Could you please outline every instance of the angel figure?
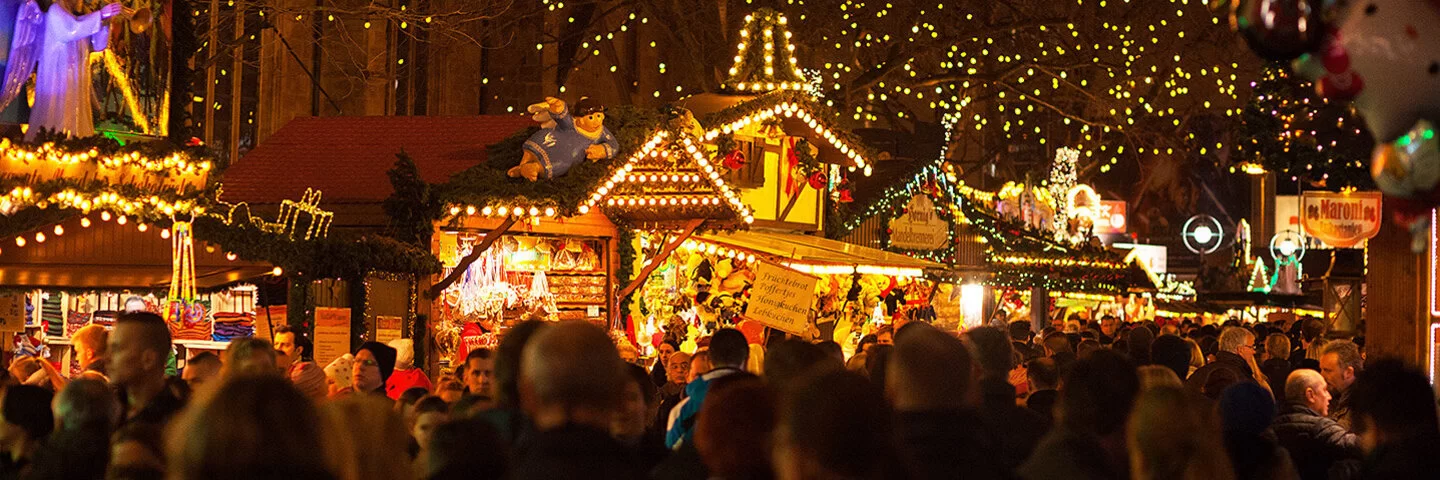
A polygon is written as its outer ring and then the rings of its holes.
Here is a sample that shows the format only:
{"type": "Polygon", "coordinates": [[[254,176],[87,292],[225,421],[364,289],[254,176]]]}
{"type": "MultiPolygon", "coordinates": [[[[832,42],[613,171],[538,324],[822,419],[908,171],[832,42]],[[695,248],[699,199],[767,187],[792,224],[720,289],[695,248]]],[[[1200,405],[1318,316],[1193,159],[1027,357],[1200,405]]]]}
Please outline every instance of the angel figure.
{"type": "Polygon", "coordinates": [[[618,141],[604,125],[605,108],[597,103],[583,97],[571,112],[564,101],[551,97],[542,104],[532,105],[528,110],[534,114],[533,119],[542,123],[542,129],[534,134],[523,145],[524,154],[521,163],[507,172],[510,177],[524,177],[531,182],[541,177],[552,178],[562,176],[575,165],[586,159],[593,161],[611,158],[619,151],[618,141]]]}
{"type": "Polygon", "coordinates": [[[19,96],[32,71],[35,75],[34,98],[26,139],[33,141],[41,129],[48,129],[73,137],[86,137],[94,135],[91,101],[92,92],[89,56],[91,52],[105,50],[110,36],[108,20],[122,13],[121,4],[111,3],[92,13],[77,16],[74,12],[80,9],[82,0],[58,0],[43,12],[36,0],[28,0],[19,10],[10,47],[9,61],[0,88],[0,108],[7,106],[19,96]]]}

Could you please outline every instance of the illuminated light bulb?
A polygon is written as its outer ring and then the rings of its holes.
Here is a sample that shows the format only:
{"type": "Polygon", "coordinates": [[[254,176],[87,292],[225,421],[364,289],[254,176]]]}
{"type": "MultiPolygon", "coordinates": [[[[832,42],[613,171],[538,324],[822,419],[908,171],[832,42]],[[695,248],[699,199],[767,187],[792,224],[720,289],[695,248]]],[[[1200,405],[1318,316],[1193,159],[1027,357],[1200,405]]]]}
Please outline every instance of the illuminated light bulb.
{"type": "Polygon", "coordinates": [[[451,216],[455,215],[458,215],[460,211],[460,207],[451,207],[449,211],[451,216]]]}
{"type": "Polygon", "coordinates": [[[56,236],[57,235],[63,235],[65,231],[62,225],[56,225],[53,230],[56,236]]]}
{"type": "Polygon", "coordinates": [[[125,225],[128,221],[127,217],[124,215],[120,215],[116,220],[117,224],[121,225],[125,225]]]}
{"type": "Polygon", "coordinates": [[[465,207],[465,211],[467,215],[475,215],[476,211],[476,207],[472,205],[469,205],[465,207]]]}
{"type": "Polygon", "coordinates": [[[539,209],[535,207],[531,207],[528,212],[530,216],[538,216],[540,212],[540,210],[539,209]]]}
{"type": "Polygon", "coordinates": [[[26,246],[27,242],[26,241],[23,237],[18,237],[18,235],[15,239],[15,242],[18,247],[22,247],[26,246]]]}
{"type": "Polygon", "coordinates": [[[43,232],[37,232],[34,237],[36,242],[38,243],[42,243],[46,241],[46,237],[43,232]]]}
{"type": "Polygon", "coordinates": [[[281,267],[277,266],[272,269],[271,274],[274,276],[281,276],[284,274],[284,270],[281,267]]]}
{"type": "Polygon", "coordinates": [[[485,216],[490,216],[494,213],[494,209],[492,207],[486,206],[481,211],[481,213],[485,216]]]}
{"type": "Polygon", "coordinates": [[[581,214],[586,214],[589,212],[590,208],[588,205],[582,205],[578,209],[581,214]]]}
{"type": "Polygon", "coordinates": [[[107,211],[103,212],[102,211],[100,217],[102,221],[109,221],[111,218],[111,214],[107,211]]]}
{"type": "Polygon", "coordinates": [[[497,213],[500,216],[507,216],[509,212],[509,208],[502,206],[498,208],[497,213]]]}
{"type": "Polygon", "coordinates": [[[140,232],[144,232],[148,231],[148,225],[143,223],[138,224],[138,229],[140,232]]]}
{"type": "Polygon", "coordinates": [[[81,219],[80,224],[82,227],[87,228],[91,226],[91,220],[87,217],[81,219]]]}
{"type": "Polygon", "coordinates": [[[229,261],[234,261],[237,259],[237,255],[232,252],[228,252],[225,254],[225,258],[229,261]]]}
{"type": "Polygon", "coordinates": [[[557,213],[556,212],[555,208],[551,207],[547,207],[545,210],[545,216],[549,217],[553,216],[557,213]]]}
{"type": "Polygon", "coordinates": [[[168,239],[171,237],[170,230],[168,229],[162,229],[160,236],[164,239],[168,239]]]}

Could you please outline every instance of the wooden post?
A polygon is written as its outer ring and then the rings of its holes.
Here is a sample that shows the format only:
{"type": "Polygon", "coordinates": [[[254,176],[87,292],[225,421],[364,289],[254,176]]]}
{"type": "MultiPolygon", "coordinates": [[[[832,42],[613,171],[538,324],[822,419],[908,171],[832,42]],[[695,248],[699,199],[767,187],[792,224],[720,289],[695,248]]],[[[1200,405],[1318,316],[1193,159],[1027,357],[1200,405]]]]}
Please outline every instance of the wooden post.
{"type": "MultiPolygon", "coordinates": [[[[688,221],[679,235],[669,241],[656,256],[650,259],[642,270],[617,294],[616,299],[623,299],[643,284],[650,274],[664,262],[685,240],[689,239],[704,221],[703,219],[693,219],[688,221]]],[[[616,312],[617,318],[620,312],[616,312]]]]}
{"type": "Polygon", "coordinates": [[[472,264],[482,255],[505,233],[516,223],[518,217],[510,216],[500,225],[486,234],[485,240],[473,248],[471,252],[460,260],[455,268],[445,278],[433,285],[427,290],[426,294],[429,299],[437,298],[439,294],[459,279],[468,268],[472,264]]]}

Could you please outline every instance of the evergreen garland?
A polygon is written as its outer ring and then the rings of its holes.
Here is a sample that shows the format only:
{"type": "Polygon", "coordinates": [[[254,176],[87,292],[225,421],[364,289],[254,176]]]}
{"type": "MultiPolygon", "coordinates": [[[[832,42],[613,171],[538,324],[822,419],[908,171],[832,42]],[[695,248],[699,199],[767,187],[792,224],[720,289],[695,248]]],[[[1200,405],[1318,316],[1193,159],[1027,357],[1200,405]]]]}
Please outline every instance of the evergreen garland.
{"type": "Polygon", "coordinates": [[[379,235],[360,235],[345,231],[332,231],[328,237],[314,240],[294,240],[263,230],[258,226],[242,221],[227,224],[214,217],[200,217],[195,220],[194,227],[196,238],[219,245],[243,259],[269,262],[289,272],[313,278],[360,278],[372,271],[397,273],[432,274],[441,272],[439,261],[425,248],[379,235]]]}
{"type": "MultiPolygon", "coordinates": [[[[524,152],[521,147],[539,128],[535,126],[487,148],[487,161],[456,174],[446,183],[432,186],[436,205],[470,205],[480,208],[513,207],[517,205],[555,208],[558,216],[565,217],[579,215],[578,207],[587,200],[597,185],[613,174],[613,169],[619,167],[627,156],[638,149],[661,125],[662,114],[656,110],[630,106],[611,107],[606,115],[605,124],[620,144],[619,152],[611,159],[600,161],[587,161],[576,164],[562,177],[531,182],[523,178],[510,178],[506,171],[520,163],[524,152]]],[[[435,212],[437,221],[442,212],[435,212]]]]}

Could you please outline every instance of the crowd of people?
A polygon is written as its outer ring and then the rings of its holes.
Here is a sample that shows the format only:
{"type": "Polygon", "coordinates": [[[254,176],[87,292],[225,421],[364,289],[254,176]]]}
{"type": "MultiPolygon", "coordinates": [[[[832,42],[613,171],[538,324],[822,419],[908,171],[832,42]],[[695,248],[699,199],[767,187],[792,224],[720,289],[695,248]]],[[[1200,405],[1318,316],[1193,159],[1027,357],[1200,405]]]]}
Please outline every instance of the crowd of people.
{"type": "Polygon", "coordinates": [[[152,313],[120,315],[112,331],[92,330],[74,338],[83,373],[65,379],[43,360],[12,364],[0,402],[0,478],[117,479],[724,479],[1392,479],[1433,478],[1440,469],[1440,428],[1433,389],[1423,373],[1393,360],[1365,358],[1362,341],[1331,338],[1319,322],[1208,325],[1100,322],[1055,325],[1036,332],[1027,321],[977,328],[958,334],[918,322],[879,329],[847,357],[838,344],[775,337],[757,346],[737,330],[721,329],[699,340],[693,353],[665,343],[653,363],[642,361],[632,346],[585,322],[524,322],[509,329],[496,349],[472,349],[454,372],[432,382],[415,363],[410,341],[370,342],[323,367],[310,361],[312,347],[302,332],[280,327],[270,341],[248,338],[232,342],[222,355],[199,353],[171,372],[172,338],[164,321],[152,313]]]}

